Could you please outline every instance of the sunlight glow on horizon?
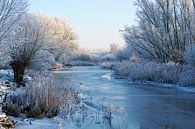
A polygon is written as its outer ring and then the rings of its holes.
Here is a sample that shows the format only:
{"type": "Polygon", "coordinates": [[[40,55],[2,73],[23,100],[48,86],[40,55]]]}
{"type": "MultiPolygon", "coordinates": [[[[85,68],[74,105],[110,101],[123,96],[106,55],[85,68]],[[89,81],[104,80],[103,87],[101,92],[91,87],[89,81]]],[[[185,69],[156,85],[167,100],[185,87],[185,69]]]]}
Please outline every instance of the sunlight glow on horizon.
{"type": "Polygon", "coordinates": [[[135,17],[136,19],[135,12],[136,8],[134,5],[132,0],[92,0],[94,1],[88,0],[77,1],[75,0],[70,1],[68,0],[58,0],[58,2],[51,0],[30,0],[30,5],[29,10],[34,13],[41,12],[47,13],[49,15],[61,17],[66,19],[72,26],[77,33],[79,37],[79,46],[82,48],[92,49],[96,49],[109,48],[110,44],[114,43],[121,44],[125,44],[121,34],[120,35],[119,30],[123,29],[126,24],[130,25],[135,24],[135,17]]]}

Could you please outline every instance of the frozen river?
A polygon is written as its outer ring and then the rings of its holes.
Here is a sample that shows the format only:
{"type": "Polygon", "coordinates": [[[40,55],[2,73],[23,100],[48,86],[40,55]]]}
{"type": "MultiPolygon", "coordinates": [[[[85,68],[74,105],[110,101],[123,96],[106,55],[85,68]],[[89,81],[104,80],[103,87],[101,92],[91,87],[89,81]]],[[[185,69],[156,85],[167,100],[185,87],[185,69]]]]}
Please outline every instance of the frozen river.
{"type": "Polygon", "coordinates": [[[81,83],[83,84],[83,91],[85,94],[89,94],[95,99],[104,99],[106,102],[114,104],[119,105],[123,111],[123,114],[118,113],[113,116],[112,125],[106,126],[102,126],[97,123],[93,121],[87,120],[78,128],[83,129],[121,129],[125,128],[130,129],[195,129],[195,94],[183,93],[173,89],[157,88],[149,86],[146,84],[138,84],[134,83],[121,79],[115,79],[111,77],[112,72],[109,70],[105,70],[95,66],[92,67],[74,67],[67,70],[61,71],[57,71],[56,75],[61,78],[69,76],[75,80],[76,80],[78,84],[81,83]]]}

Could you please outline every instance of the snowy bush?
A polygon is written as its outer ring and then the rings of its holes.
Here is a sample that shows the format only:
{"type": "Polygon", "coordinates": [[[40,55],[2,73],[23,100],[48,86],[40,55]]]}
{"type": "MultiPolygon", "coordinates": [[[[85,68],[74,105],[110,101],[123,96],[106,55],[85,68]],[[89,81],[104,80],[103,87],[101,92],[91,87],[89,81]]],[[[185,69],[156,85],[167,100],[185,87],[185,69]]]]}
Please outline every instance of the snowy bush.
{"type": "Polygon", "coordinates": [[[159,64],[159,68],[157,68],[162,70],[157,73],[158,74],[160,78],[154,81],[158,81],[166,83],[178,83],[179,81],[179,76],[182,70],[182,66],[181,65],[177,65],[171,62],[172,63],[163,64],[159,64]]]}
{"type": "Polygon", "coordinates": [[[195,66],[195,44],[191,44],[189,45],[185,48],[185,52],[184,57],[185,62],[191,65],[195,66]]]}
{"type": "Polygon", "coordinates": [[[116,58],[114,54],[106,54],[100,57],[100,61],[103,61],[101,62],[106,61],[115,61],[116,58]]]}
{"type": "Polygon", "coordinates": [[[122,61],[124,62],[119,62],[114,65],[113,69],[116,74],[120,76],[124,76],[122,77],[126,76],[129,76],[130,74],[131,66],[128,61],[122,61]]]}
{"type": "Polygon", "coordinates": [[[70,59],[73,61],[83,61],[92,62],[96,63],[98,60],[99,56],[97,54],[93,53],[82,52],[82,53],[75,55],[70,59]]]}
{"type": "Polygon", "coordinates": [[[79,100],[79,96],[78,93],[71,84],[69,84],[62,82],[57,82],[52,74],[44,73],[36,72],[38,73],[33,73],[32,80],[27,83],[26,82],[26,87],[15,92],[16,93],[10,94],[7,98],[6,103],[3,108],[7,113],[11,115],[18,116],[23,114],[26,117],[36,117],[34,118],[51,117],[56,116],[59,112],[61,110],[65,110],[67,111],[74,108],[74,103],[79,100]]]}
{"type": "Polygon", "coordinates": [[[153,80],[159,77],[158,76],[156,73],[157,73],[157,69],[158,65],[150,63],[151,64],[145,64],[139,61],[135,62],[125,61],[124,62],[120,62],[115,65],[114,69],[115,73],[118,73],[116,74],[124,77],[127,76],[134,80],[153,80]]]}
{"type": "Polygon", "coordinates": [[[116,54],[115,55],[117,60],[120,61],[129,60],[131,56],[131,52],[126,48],[125,48],[118,50],[116,54]]]}
{"type": "Polygon", "coordinates": [[[115,74],[124,77],[126,77],[132,80],[137,80],[154,81],[166,83],[178,83],[188,85],[194,85],[195,83],[195,68],[191,66],[184,66],[173,64],[175,63],[160,64],[153,62],[147,62],[147,63],[139,61],[132,62],[128,61],[125,61],[121,62],[115,63],[113,70],[114,70],[115,74]]]}
{"type": "Polygon", "coordinates": [[[74,57],[73,60],[76,60],[79,61],[77,60],[82,61],[91,61],[91,59],[90,55],[86,54],[81,54],[79,55],[74,57]]]}
{"type": "Polygon", "coordinates": [[[180,74],[179,80],[182,84],[195,86],[195,68],[190,66],[183,66],[183,69],[181,73],[180,74]]]}
{"type": "Polygon", "coordinates": [[[130,75],[129,77],[134,80],[157,80],[157,78],[159,78],[158,74],[156,74],[160,72],[160,69],[158,69],[158,65],[157,64],[153,64],[151,63],[145,64],[140,62],[136,62],[132,64],[131,63],[130,75]]]}
{"type": "Polygon", "coordinates": [[[114,66],[114,62],[106,61],[107,62],[103,62],[99,64],[101,68],[106,69],[112,69],[114,66]]]}

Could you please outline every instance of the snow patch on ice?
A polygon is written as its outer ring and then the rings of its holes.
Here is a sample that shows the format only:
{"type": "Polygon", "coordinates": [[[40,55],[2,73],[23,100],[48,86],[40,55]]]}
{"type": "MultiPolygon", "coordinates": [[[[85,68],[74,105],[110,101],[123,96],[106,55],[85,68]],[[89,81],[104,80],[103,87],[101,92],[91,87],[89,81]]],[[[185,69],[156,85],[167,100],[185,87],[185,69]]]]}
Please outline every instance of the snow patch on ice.
{"type": "Polygon", "coordinates": [[[108,80],[111,80],[112,78],[112,74],[110,73],[107,74],[103,75],[100,77],[108,80]]]}

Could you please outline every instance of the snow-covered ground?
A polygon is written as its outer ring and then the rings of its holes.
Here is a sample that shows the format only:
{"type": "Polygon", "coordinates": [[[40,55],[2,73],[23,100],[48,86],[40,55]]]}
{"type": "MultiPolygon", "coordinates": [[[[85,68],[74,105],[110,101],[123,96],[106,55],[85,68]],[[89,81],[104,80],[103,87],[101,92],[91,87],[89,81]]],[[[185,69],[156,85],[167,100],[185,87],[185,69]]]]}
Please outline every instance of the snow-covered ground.
{"type": "MultiPolygon", "coordinates": [[[[70,121],[61,119],[58,117],[53,118],[35,119],[27,119],[11,117],[10,115],[10,118],[16,122],[17,122],[15,126],[13,127],[16,129],[75,129],[74,124],[70,121]]],[[[11,88],[14,84],[14,83],[10,81],[13,80],[13,74],[11,70],[2,70],[1,68],[0,73],[0,88],[1,96],[5,93],[15,93],[19,91],[21,89],[16,89],[16,91],[12,91],[10,87],[11,85],[11,88]]],[[[29,81],[29,78],[28,77],[24,77],[27,78],[29,81]]],[[[4,114],[3,112],[2,116],[4,114]]]]}
{"type": "MultiPolygon", "coordinates": [[[[89,114],[93,114],[92,116],[87,119],[91,119],[94,118],[97,113],[100,109],[100,105],[96,105],[96,103],[95,102],[91,102],[85,95],[82,94],[78,95],[87,101],[80,102],[82,103],[80,104],[85,106],[84,107],[80,109],[81,108],[75,109],[77,110],[72,119],[71,120],[67,119],[64,119],[60,118],[60,115],[54,118],[35,119],[31,118],[24,118],[18,117],[18,118],[10,116],[7,116],[12,120],[17,123],[16,124],[14,127],[16,129],[75,129],[77,128],[75,122],[79,122],[77,121],[83,118],[82,114],[84,113],[89,114]]],[[[24,87],[18,88],[17,87],[14,91],[13,89],[12,91],[13,85],[17,85],[13,82],[13,74],[11,70],[0,70],[0,89],[2,92],[3,93],[18,94],[23,91],[22,88],[24,87]]],[[[81,83],[79,89],[83,90],[82,89],[83,87],[81,83]]],[[[31,79],[27,76],[24,77],[29,80],[31,79]]],[[[102,116],[105,111],[101,111],[102,112],[102,116]]]]}
{"type": "Polygon", "coordinates": [[[70,121],[66,121],[56,117],[57,118],[50,118],[52,119],[47,118],[43,119],[26,119],[22,120],[19,118],[11,118],[16,121],[17,121],[17,123],[14,128],[17,129],[75,129],[75,128],[74,124],[70,121]]]}

